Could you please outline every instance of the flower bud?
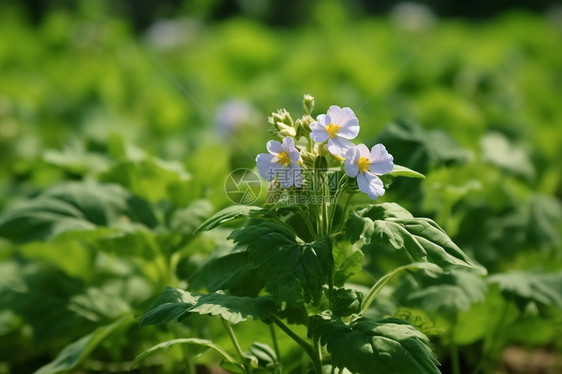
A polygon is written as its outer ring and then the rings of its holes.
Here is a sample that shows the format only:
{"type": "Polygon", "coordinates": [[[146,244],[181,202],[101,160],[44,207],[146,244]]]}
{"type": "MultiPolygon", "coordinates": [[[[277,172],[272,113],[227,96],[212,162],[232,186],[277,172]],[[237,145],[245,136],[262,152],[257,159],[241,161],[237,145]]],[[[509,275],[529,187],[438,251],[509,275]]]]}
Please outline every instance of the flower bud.
{"type": "Polygon", "coordinates": [[[305,94],[303,100],[303,106],[304,112],[306,115],[310,115],[311,114],[314,107],[314,97],[308,94],[305,94]]]}
{"type": "Polygon", "coordinates": [[[289,113],[286,109],[281,109],[276,112],[277,113],[272,113],[272,116],[268,118],[269,122],[275,127],[278,123],[282,123],[288,126],[293,127],[293,121],[289,113]]]}
{"type": "Polygon", "coordinates": [[[326,156],[330,155],[330,153],[325,143],[318,143],[317,147],[317,151],[319,156],[326,156]]]}

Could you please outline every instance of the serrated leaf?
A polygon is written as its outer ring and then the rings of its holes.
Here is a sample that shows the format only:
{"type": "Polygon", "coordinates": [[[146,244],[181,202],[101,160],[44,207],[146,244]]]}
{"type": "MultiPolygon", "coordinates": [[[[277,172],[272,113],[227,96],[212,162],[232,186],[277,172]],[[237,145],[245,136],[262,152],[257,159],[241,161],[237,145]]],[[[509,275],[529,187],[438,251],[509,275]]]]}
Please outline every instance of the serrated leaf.
{"type": "Polygon", "coordinates": [[[192,348],[191,355],[196,358],[202,355],[211,349],[214,350],[220,354],[229,362],[236,365],[236,361],[225,351],[219,346],[208,340],[193,338],[181,338],[179,339],[175,339],[160,343],[143,352],[136,357],[131,364],[131,369],[142,360],[148,356],[160,350],[164,350],[176,345],[181,344],[190,346],[192,348]]]}
{"type": "Polygon", "coordinates": [[[319,339],[322,345],[326,345],[328,351],[331,355],[332,364],[340,368],[348,368],[352,373],[369,374],[392,374],[397,373],[436,374],[440,373],[437,367],[438,362],[431,348],[429,340],[425,335],[406,322],[395,318],[389,318],[377,321],[361,318],[353,321],[348,325],[338,319],[326,314],[310,317],[309,334],[313,337],[319,339]]]}
{"type": "Polygon", "coordinates": [[[494,274],[488,278],[488,282],[497,285],[503,294],[514,298],[518,305],[522,308],[529,302],[535,302],[546,306],[553,305],[562,309],[562,272],[544,274],[517,272],[503,274],[494,274]]]}
{"type": "Polygon", "coordinates": [[[425,179],[425,177],[423,174],[408,168],[400,165],[394,164],[393,170],[390,172],[388,174],[394,177],[401,176],[399,177],[403,177],[416,178],[425,179]]]}
{"type": "Polygon", "coordinates": [[[363,250],[376,250],[377,246],[390,246],[395,249],[405,251],[414,262],[431,262],[442,267],[450,265],[457,265],[476,269],[476,267],[468,257],[433,220],[425,218],[415,218],[405,209],[394,203],[384,203],[375,205],[353,212],[348,220],[346,234],[354,242],[362,239],[364,243],[363,250]]]}
{"type": "Polygon", "coordinates": [[[39,368],[34,374],[53,374],[66,372],[75,368],[88,357],[91,352],[108,336],[120,328],[131,325],[134,321],[133,315],[126,315],[109,325],[100,327],[90,334],[72,343],[64,348],[53,361],[39,368]]]}
{"type": "Polygon", "coordinates": [[[137,222],[149,227],[155,226],[157,222],[150,207],[146,202],[135,197],[117,185],[101,184],[90,182],[69,182],[51,188],[38,197],[9,212],[0,219],[0,236],[18,242],[26,242],[51,239],[65,232],[72,231],[86,231],[93,230],[99,227],[114,227],[131,226],[131,222],[137,222]]]}
{"type": "Polygon", "coordinates": [[[267,295],[254,298],[243,296],[228,295],[221,293],[215,293],[200,296],[195,305],[189,309],[189,312],[203,314],[219,315],[224,319],[228,321],[233,325],[251,318],[255,320],[266,320],[277,308],[271,296],[267,295]]]}
{"type": "Polygon", "coordinates": [[[175,319],[180,319],[184,317],[189,313],[189,309],[197,303],[198,297],[192,295],[188,292],[177,288],[167,287],[141,319],[140,326],[156,324],[163,324],[175,319]]]}
{"type": "Polygon", "coordinates": [[[256,212],[262,210],[262,208],[254,206],[242,205],[234,205],[226,208],[216,213],[200,225],[195,231],[196,233],[198,232],[207,231],[212,229],[220,224],[239,218],[244,217],[249,217],[252,212],[256,212]]]}
{"type": "Polygon", "coordinates": [[[302,243],[290,227],[274,222],[261,221],[234,231],[229,237],[241,245],[247,245],[250,260],[260,272],[265,281],[266,289],[272,293],[276,301],[280,303],[284,301],[296,305],[306,302],[319,302],[322,292],[322,286],[326,284],[333,264],[331,242],[326,239],[319,239],[311,243],[302,243]]]}

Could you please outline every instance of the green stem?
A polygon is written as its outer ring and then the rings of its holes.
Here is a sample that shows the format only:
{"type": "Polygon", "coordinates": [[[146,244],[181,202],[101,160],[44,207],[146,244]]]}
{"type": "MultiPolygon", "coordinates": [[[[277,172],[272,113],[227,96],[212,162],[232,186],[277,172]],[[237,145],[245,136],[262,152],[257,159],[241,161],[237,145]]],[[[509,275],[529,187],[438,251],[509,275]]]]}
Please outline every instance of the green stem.
{"type": "Polygon", "coordinates": [[[246,372],[246,373],[250,374],[251,373],[251,369],[247,366],[245,357],[241,348],[241,347],[229,322],[223,318],[221,318],[223,325],[229,336],[237,353],[246,372]]]}
{"type": "Polygon", "coordinates": [[[316,232],[312,226],[312,223],[309,218],[307,214],[302,208],[299,204],[298,208],[301,217],[305,223],[312,236],[315,238],[317,237],[317,233],[316,232]]]}
{"type": "Polygon", "coordinates": [[[457,324],[458,316],[457,312],[453,312],[454,314],[452,320],[452,324],[449,335],[450,352],[452,371],[453,374],[461,374],[460,367],[458,347],[454,340],[454,335],[455,329],[457,324]]]}
{"type": "Polygon", "coordinates": [[[290,329],[280,320],[276,316],[272,315],[271,318],[272,322],[274,323],[298,344],[301,346],[301,347],[307,354],[310,358],[313,364],[314,368],[314,372],[317,374],[321,374],[322,372],[321,368],[322,368],[320,359],[319,358],[313,347],[301,338],[290,329]]]}
{"type": "Polygon", "coordinates": [[[280,354],[279,347],[277,339],[275,330],[275,326],[273,324],[269,324],[270,332],[271,337],[275,354],[276,354],[277,360],[280,361],[280,354]]]}

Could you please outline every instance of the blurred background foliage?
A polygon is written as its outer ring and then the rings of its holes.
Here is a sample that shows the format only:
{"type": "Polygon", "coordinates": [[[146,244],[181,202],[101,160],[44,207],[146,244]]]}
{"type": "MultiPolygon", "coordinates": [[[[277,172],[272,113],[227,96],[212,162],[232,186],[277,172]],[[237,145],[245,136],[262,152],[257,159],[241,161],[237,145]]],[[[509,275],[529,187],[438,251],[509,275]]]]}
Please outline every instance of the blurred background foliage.
{"type": "MultiPolygon", "coordinates": [[[[315,115],[325,112],[330,105],[349,106],[355,111],[362,127],[359,141],[371,144],[382,140],[397,162],[426,174],[426,181],[396,181],[380,201],[397,201],[417,215],[433,217],[449,234],[455,242],[493,274],[511,271],[559,274],[552,284],[559,284],[562,261],[561,239],[562,225],[562,94],[562,8],[553,1],[477,1],[464,3],[440,1],[408,3],[357,1],[83,1],[7,1],[0,5],[0,234],[0,306],[0,372],[29,372],[52,360],[65,345],[128,312],[138,316],[164,287],[185,280],[224,239],[224,235],[193,237],[193,229],[214,211],[230,204],[222,186],[230,170],[253,166],[256,153],[263,152],[269,138],[267,116],[282,106],[300,117],[302,94],[308,93],[316,97],[315,115]]],[[[491,281],[485,303],[478,297],[466,301],[477,306],[457,316],[465,322],[488,312],[490,318],[478,321],[481,330],[461,331],[436,341],[445,347],[453,338],[467,347],[462,360],[469,362],[484,345],[495,355],[511,342],[523,343],[534,332],[532,345],[560,349],[562,331],[550,327],[562,321],[560,311],[538,309],[518,315],[516,308],[507,310],[508,322],[520,327],[492,343],[486,334],[498,323],[494,317],[505,282],[491,281]]],[[[89,365],[89,370],[105,370],[100,361],[130,360],[145,348],[179,332],[136,329],[126,324],[128,331],[110,341],[89,365]]],[[[394,265],[391,254],[377,262],[367,259],[366,270],[380,276],[394,265]]],[[[409,290],[410,284],[399,284],[395,299],[412,308],[428,305],[423,297],[400,299],[400,290],[409,290]]],[[[404,313],[395,308],[379,308],[392,314],[404,313]]]]}

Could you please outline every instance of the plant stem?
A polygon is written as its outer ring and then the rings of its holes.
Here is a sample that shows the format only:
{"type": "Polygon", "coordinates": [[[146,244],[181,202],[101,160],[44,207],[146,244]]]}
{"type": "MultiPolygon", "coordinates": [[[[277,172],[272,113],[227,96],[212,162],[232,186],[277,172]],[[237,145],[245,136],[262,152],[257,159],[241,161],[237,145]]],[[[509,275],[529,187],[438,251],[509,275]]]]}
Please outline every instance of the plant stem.
{"type": "Polygon", "coordinates": [[[269,324],[270,332],[272,340],[274,351],[277,357],[278,362],[280,359],[280,353],[278,343],[276,336],[275,327],[273,324],[269,324]]]}
{"type": "Polygon", "coordinates": [[[276,316],[272,315],[270,317],[273,323],[274,323],[290,337],[298,344],[300,345],[310,358],[313,364],[314,368],[314,372],[317,374],[322,374],[322,368],[320,359],[312,346],[302,339],[290,329],[280,320],[276,316]]]}
{"type": "Polygon", "coordinates": [[[227,332],[240,359],[246,372],[246,373],[250,374],[251,372],[250,368],[248,368],[244,354],[232,328],[232,327],[228,321],[223,318],[221,318],[224,327],[227,332]]]}

